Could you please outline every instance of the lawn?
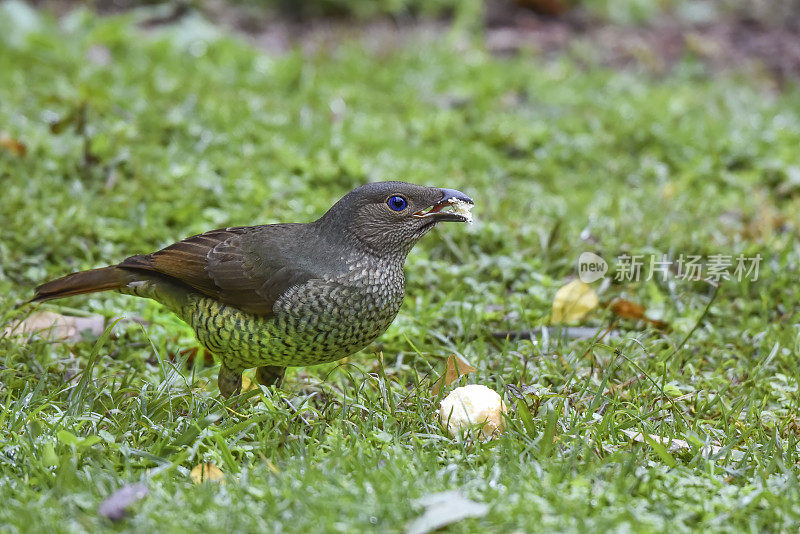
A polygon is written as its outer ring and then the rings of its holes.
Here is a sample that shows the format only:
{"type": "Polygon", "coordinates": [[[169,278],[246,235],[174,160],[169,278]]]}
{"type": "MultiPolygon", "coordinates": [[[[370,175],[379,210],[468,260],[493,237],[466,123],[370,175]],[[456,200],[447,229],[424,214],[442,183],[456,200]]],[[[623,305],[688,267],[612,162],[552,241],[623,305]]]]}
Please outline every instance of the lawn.
{"type": "Polygon", "coordinates": [[[166,28],[140,30],[133,15],[100,18],[82,10],[58,20],[8,2],[0,6],[0,221],[0,331],[33,310],[19,306],[43,280],[148,252],[190,235],[225,226],[313,220],[351,188],[369,181],[396,179],[462,190],[475,199],[475,225],[441,225],[415,248],[406,264],[407,295],[399,316],[376,344],[339,363],[290,370],[281,391],[255,390],[225,402],[217,395],[215,362],[201,356],[190,329],[151,301],[104,293],[51,302],[37,308],[66,315],[103,315],[113,327],[106,334],[63,343],[0,334],[0,523],[10,532],[154,531],[305,532],[402,531],[425,511],[416,500],[449,489],[488,506],[488,514],[451,524],[449,532],[795,531],[800,521],[798,390],[800,221],[800,90],[733,71],[710,75],[690,56],[658,77],[636,69],[614,70],[566,56],[546,59],[529,50],[504,59],[487,53],[478,36],[449,33],[392,47],[370,46],[352,39],[312,53],[265,51],[192,15],[166,28]],[[456,383],[482,383],[503,394],[509,409],[506,432],[490,442],[451,438],[437,420],[438,399],[430,389],[455,352],[478,369],[456,383]],[[642,305],[655,324],[600,305],[572,324],[599,335],[566,335],[550,316],[557,290],[577,277],[577,258],[592,251],[611,264],[606,280],[589,284],[603,304],[621,300],[642,305]],[[626,255],[657,259],[732,257],[729,281],[687,280],[677,271],[616,281],[626,255]],[[97,515],[98,505],[121,486],[144,482],[150,492],[117,523],[97,515]],[[224,482],[194,483],[189,471],[206,461],[223,471],[224,482]],[[738,256],[762,258],[757,276],[733,276],[738,256]]]}

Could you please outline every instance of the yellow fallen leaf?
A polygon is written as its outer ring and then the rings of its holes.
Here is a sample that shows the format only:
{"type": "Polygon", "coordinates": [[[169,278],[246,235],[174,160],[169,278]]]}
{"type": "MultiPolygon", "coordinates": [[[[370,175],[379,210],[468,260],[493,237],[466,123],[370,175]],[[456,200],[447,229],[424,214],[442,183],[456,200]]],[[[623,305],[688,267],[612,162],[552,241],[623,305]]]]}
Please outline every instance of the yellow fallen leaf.
{"type": "Polygon", "coordinates": [[[575,280],[562,287],[557,291],[553,302],[551,318],[551,323],[573,322],[582,319],[590,311],[598,306],[599,302],[596,294],[589,285],[579,280],[575,280]]]}
{"type": "Polygon", "coordinates": [[[475,372],[477,369],[472,366],[464,359],[460,356],[452,354],[448,358],[445,371],[434,384],[431,391],[434,396],[438,395],[442,387],[448,386],[457,380],[461,376],[475,372]]]}
{"type": "Polygon", "coordinates": [[[190,476],[194,483],[199,484],[203,482],[219,482],[224,484],[224,474],[216,465],[210,462],[206,462],[195,466],[190,472],[190,476]]]}
{"type": "Polygon", "coordinates": [[[247,376],[243,374],[242,379],[241,392],[243,393],[248,391],[257,389],[258,387],[257,383],[256,383],[247,376]]]}
{"type": "Polygon", "coordinates": [[[23,320],[17,322],[2,331],[2,336],[15,337],[24,337],[29,338],[36,335],[51,341],[79,341],[81,337],[81,332],[88,331],[95,336],[102,335],[105,329],[105,319],[101,316],[80,317],[66,316],[57,313],[45,311],[33,313],[23,320]]]}

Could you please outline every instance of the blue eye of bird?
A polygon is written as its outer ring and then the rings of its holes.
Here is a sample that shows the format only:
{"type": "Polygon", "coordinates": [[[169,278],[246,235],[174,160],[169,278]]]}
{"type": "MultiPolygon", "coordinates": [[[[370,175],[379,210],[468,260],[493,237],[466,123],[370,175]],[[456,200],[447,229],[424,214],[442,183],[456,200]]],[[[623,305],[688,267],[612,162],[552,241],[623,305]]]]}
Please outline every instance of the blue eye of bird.
{"type": "Polygon", "coordinates": [[[396,194],[388,199],[387,203],[390,208],[395,211],[403,211],[407,206],[407,202],[405,198],[396,194]]]}

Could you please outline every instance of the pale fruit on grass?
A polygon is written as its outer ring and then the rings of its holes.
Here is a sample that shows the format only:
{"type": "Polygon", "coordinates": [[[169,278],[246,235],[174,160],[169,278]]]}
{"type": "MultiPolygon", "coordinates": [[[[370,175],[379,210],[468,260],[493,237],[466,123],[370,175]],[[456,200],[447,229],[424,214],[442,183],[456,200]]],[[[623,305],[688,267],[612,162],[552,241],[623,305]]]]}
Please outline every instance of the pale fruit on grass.
{"type": "Polygon", "coordinates": [[[474,384],[457,388],[441,401],[440,408],[440,420],[447,428],[449,433],[454,437],[461,435],[463,430],[471,427],[480,426],[485,437],[492,437],[502,432],[504,428],[506,408],[499,394],[493,390],[483,385],[474,384]]]}

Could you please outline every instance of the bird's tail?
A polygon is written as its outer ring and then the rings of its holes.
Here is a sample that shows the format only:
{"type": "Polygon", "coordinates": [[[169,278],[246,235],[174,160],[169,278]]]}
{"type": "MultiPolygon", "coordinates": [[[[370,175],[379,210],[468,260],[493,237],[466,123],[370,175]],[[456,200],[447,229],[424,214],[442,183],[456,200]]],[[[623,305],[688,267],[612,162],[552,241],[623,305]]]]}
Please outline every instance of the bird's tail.
{"type": "Polygon", "coordinates": [[[140,279],[135,272],[113,266],[77,272],[45,283],[37,287],[34,296],[30,302],[39,302],[76,295],[111,290],[117,290],[123,288],[129,283],[140,279]]]}

